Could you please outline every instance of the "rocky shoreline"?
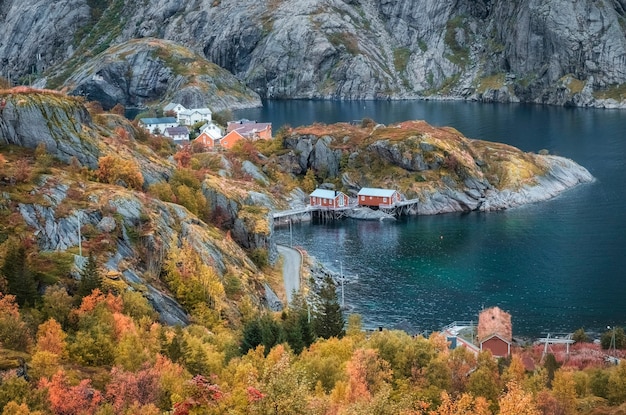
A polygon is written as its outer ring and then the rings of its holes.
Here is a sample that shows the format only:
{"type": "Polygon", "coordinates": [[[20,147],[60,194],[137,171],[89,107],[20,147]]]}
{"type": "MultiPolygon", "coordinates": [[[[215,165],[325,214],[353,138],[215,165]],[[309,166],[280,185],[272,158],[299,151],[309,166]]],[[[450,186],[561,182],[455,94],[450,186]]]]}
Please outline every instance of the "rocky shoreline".
{"type": "Polygon", "coordinates": [[[474,180],[465,182],[467,188],[463,191],[446,188],[420,195],[421,201],[418,205],[416,215],[427,215],[456,212],[479,211],[489,211],[502,210],[547,200],[552,198],[569,189],[579,184],[594,182],[594,178],[588,170],[569,159],[563,157],[546,155],[542,157],[548,166],[547,174],[535,177],[535,183],[523,186],[516,190],[507,189],[501,190],[487,187],[481,182],[474,180]]]}

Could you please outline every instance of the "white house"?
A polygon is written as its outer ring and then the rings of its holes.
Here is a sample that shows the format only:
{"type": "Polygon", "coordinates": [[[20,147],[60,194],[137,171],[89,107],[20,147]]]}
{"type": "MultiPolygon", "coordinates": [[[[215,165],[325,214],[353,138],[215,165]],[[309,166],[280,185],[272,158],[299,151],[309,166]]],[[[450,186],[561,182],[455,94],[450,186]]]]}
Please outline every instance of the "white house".
{"type": "Polygon", "coordinates": [[[198,122],[203,121],[212,122],[212,113],[210,109],[205,107],[203,108],[198,108],[188,109],[181,104],[175,103],[172,102],[166,105],[163,109],[165,113],[171,111],[176,113],[177,121],[180,123],[188,125],[192,125],[198,122]]]}
{"type": "Polygon", "coordinates": [[[163,117],[159,118],[141,118],[139,121],[140,125],[151,133],[155,134],[155,131],[161,134],[163,134],[167,128],[177,127],[178,125],[177,119],[173,117],[163,117]]]}
{"type": "Polygon", "coordinates": [[[209,135],[213,140],[217,140],[223,137],[223,132],[221,128],[213,122],[209,122],[200,127],[200,133],[205,133],[209,135]]]}
{"type": "Polygon", "coordinates": [[[171,112],[169,111],[174,112],[177,114],[187,109],[181,104],[175,103],[168,103],[164,108],[164,113],[171,112]]]}
{"type": "Polygon", "coordinates": [[[189,143],[189,131],[187,127],[183,126],[175,127],[166,128],[164,134],[166,137],[170,137],[177,144],[181,145],[189,143]]]}
{"type": "Polygon", "coordinates": [[[178,112],[178,120],[181,124],[192,125],[198,122],[202,121],[211,122],[212,118],[212,112],[207,108],[195,108],[193,109],[185,110],[178,112]]]}

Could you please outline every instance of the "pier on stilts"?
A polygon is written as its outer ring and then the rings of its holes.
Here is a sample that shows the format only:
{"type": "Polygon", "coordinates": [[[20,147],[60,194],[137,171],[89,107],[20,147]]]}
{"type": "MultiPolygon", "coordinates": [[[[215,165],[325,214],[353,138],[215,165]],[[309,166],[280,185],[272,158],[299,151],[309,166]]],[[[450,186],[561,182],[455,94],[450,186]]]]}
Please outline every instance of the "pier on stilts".
{"type": "Polygon", "coordinates": [[[274,221],[279,224],[284,223],[288,223],[291,221],[302,221],[305,215],[310,215],[309,218],[317,218],[323,221],[334,220],[340,219],[346,216],[347,211],[355,208],[357,204],[351,204],[347,206],[337,207],[313,206],[309,205],[305,207],[291,209],[283,211],[274,212],[273,217],[274,221]]]}
{"type": "Polygon", "coordinates": [[[417,208],[419,201],[418,199],[410,199],[408,200],[402,200],[389,205],[379,205],[379,209],[385,213],[392,215],[396,217],[414,214],[417,212],[417,208]]]}

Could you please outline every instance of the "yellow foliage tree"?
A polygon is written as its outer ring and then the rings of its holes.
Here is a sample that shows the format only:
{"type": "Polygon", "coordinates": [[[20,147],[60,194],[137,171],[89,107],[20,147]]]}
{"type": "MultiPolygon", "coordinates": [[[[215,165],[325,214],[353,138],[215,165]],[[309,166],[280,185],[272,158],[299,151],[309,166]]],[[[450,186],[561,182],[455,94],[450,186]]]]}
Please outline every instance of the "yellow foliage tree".
{"type": "Polygon", "coordinates": [[[492,413],[489,408],[489,405],[485,398],[481,397],[474,398],[471,394],[463,393],[457,399],[453,399],[447,392],[443,391],[441,394],[441,404],[436,410],[431,411],[429,415],[491,415],[492,413]]]}
{"type": "Polygon", "coordinates": [[[197,304],[206,303],[210,308],[219,312],[224,308],[226,296],[224,288],[216,271],[210,266],[203,262],[199,255],[188,242],[183,242],[182,248],[175,248],[171,249],[164,264],[165,278],[171,289],[182,303],[192,310],[197,304]]]}
{"type": "Polygon", "coordinates": [[[144,181],[143,175],[134,161],[130,160],[126,160],[110,155],[99,158],[99,168],[96,172],[97,179],[102,182],[112,184],[117,184],[124,183],[127,187],[138,190],[142,188],[144,181]]]}
{"type": "Polygon", "coordinates": [[[532,394],[524,391],[517,382],[512,381],[507,384],[507,392],[499,399],[500,415],[540,415],[541,413],[534,402],[532,394]]]}
{"type": "Polygon", "coordinates": [[[37,335],[37,343],[36,345],[37,351],[43,351],[53,353],[60,357],[65,357],[67,352],[67,344],[65,340],[67,336],[65,332],[62,329],[60,324],[52,318],[39,325],[37,335]]]}
{"type": "Polygon", "coordinates": [[[317,186],[317,180],[316,180],[314,171],[312,169],[308,169],[303,179],[302,180],[302,188],[305,192],[310,193],[314,191],[317,186]]]}
{"type": "Polygon", "coordinates": [[[577,414],[577,403],[576,386],[572,370],[558,370],[555,375],[552,385],[552,394],[556,399],[561,412],[560,413],[564,415],[577,414]]]}

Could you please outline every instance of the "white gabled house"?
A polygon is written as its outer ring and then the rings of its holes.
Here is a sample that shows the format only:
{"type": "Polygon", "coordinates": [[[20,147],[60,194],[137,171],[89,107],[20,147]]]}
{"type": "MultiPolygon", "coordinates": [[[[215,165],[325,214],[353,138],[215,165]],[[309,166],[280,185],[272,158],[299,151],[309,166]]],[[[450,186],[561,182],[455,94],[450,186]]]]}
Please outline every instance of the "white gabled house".
{"type": "Polygon", "coordinates": [[[223,137],[223,131],[219,126],[212,122],[209,122],[200,127],[200,134],[205,133],[209,135],[213,140],[217,140],[223,137]]]}
{"type": "Polygon", "coordinates": [[[212,113],[210,109],[205,107],[201,108],[196,108],[188,109],[181,104],[171,102],[163,108],[164,113],[171,112],[169,111],[176,113],[177,122],[181,124],[192,125],[201,121],[212,122],[212,113]]]}
{"type": "Polygon", "coordinates": [[[178,125],[177,119],[173,117],[163,117],[159,118],[141,118],[138,123],[145,129],[154,134],[156,132],[163,134],[167,128],[177,127],[178,125]]]}
{"type": "Polygon", "coordinates": [[[169,111],[174,112],[177,114],[187,109],[181,104],[175,103],[171,103],[167,104],[163,109],[164,113],[171,112],[169,111]]]}
{"type": "Polygon", "coordinates": [[[166,128],[164,134],[167,137],[171,138],[176,144],[180,145],[189,144],[189,131],[187,127],[183,126],[179,126],[175,127],[166,128]]]}
{"type": "Polygon", "coordinates": [[[178,120],[181,124],[192,125],[198,122],[204,121],[208,122],[212,122],[212,113],[209,108],[193,108],[195,109],[184,110],[178,113],[178,120]]]}

